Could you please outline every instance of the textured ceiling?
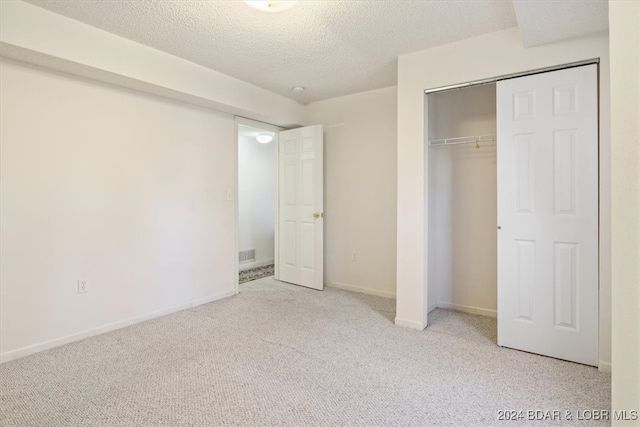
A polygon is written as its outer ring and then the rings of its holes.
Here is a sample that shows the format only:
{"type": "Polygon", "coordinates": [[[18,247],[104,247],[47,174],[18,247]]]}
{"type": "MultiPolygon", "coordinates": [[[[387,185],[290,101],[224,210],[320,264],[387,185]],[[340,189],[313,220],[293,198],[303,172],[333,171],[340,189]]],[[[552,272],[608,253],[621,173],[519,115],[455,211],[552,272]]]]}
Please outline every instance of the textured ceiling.
{"type": "Polygon", "coordinates": [[[301,1],[292,9],[276,13],[262,12],[249,7],[240,0],[178,1],[152,0],[25,0],[35,5],[185,59],[304,103],[389,86],[396,84],[397,56],[518,25],[525,46],[534,46],[606,30],[608,26],[607,0],[383,0],[301,1]],[[304,86],[307,90],[301,94],[290,91],[293,86],[304,86]]]}
{"type": "Polygon", "coordinates": [[[512,2],[507,0],[342,1],[302,1],[290,10],[277,13],[261,12],[251,8],[239,0],[220,1],[100,0],[28,0],[28,2],[79,21],[166,52],[305,103],[396,84],[396,59],[400,55],[510,27],[517,25],[512,2]],[[300,94],[291,92],[292,86],[302,86],[308,89],[300,94]]]}
{"type": "Polygon", "coordinates": [[[514,6],[524,46],[530,47],[550,43],[570,38],[603,31],[608,28],[608,0],[573,0],[569,1],[547,0],[513,0],[514,6]]]}

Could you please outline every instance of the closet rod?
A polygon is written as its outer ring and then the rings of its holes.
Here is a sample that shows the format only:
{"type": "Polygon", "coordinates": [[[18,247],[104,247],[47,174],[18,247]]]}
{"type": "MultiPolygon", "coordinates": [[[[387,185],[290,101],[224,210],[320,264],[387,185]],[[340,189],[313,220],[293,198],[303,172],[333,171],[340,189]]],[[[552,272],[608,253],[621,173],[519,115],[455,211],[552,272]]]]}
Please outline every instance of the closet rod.
{"type": "Polygon", "coordinates": [[[474,81],[453,85],[446,86],[425,90],[425,94],[428,94],[445,91],[492,83],[503,80],[537,74],[564,69],[599,63],[599,58],[592,58],[594,59],[585,60],[561,65],[553,66],[517,73],[509,74],[491,78],[474,81]]]}
{"type": "Polygon", "coordinates": [[[481,143],[483,144],[489,144],[496,143],[496,135],[483,135],[481,136],[476,136],[460,137],[429,140],[429,146],[445,146],[461,144],[465,144],[474,143],[477,145],[481,143]]]}

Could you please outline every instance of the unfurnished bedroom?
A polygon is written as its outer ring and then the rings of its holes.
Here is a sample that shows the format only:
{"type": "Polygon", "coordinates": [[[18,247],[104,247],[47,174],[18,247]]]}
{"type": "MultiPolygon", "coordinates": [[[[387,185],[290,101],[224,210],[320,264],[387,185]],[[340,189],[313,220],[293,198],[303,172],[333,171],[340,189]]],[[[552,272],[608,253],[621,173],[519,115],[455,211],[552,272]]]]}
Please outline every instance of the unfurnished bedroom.
{"type": "Polygon", "coordinates": [[[0,4],[0,427],[91,426],[612,426],[640,425],[640,124],[640,2],[635,0],[321,1],[195,1],[3,0],[0,4]]]}

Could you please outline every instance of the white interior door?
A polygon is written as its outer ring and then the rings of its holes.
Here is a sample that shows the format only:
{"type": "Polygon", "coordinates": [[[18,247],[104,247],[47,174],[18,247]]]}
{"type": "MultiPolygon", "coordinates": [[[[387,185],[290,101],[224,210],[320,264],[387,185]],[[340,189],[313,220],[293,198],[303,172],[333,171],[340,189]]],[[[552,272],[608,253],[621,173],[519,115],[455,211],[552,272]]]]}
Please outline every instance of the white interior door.
{"type": "Polygon", "coordinates": [[[278,243],[278,259],[277,264],[279,280],[320,290],[323,288],[323,129],[321,125],[283,131],[279,132],[279,162],[278,243]]]}
{"type": "Polygon", "coordinates": [[[597,68],[595,64],[501,81],[497,85],[497,116],[498,138],[497,161],[498,185],[498,345],[591,365],[598,365],[598,121],[597,68]]]}

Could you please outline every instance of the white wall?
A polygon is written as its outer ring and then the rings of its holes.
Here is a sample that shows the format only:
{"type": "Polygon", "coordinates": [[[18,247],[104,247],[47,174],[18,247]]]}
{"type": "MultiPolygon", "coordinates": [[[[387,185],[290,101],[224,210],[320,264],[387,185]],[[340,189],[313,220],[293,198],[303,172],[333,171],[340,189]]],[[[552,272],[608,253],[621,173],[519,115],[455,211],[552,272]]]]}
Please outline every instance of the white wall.
{"type": "MultiPolygon", "coordinates": [[[[436,306],[495,316],[497,307],[497,193],[496,144],[483,144],[479,150],[472,144],[465,144],[440,147],[435,146],[428,148],[429,245],[428,280],[430,309],[436,306]]],[[[428,95],[429,139],[435,139],[496,134],[496,85],[490,84],[428,95]]]]}
{"type": "Polygon", "coordinates": [[[234,186],[234,121],[232,116],[59,74],[3,59],[0,73],[1,201],[0,352],[5,360],[130,323],[134,320],[164,313],[233,294],[235,276],[234,229],[234,203],[225,199],[225,190],[234,186]],[[89,293],[77,295],[77,279],[88,278],[89,293]]]}
{"type": "Polygon", "coordinates": [[[256,141],[254,134],[261,133],[273,135],[273,132],[261,132],[257,129],[244,126],[240,126],[238,145],[238,197],[239,219],[239,250],[255,249],[256,258],[255,262],[240,263],[240,270],[274,263],[276,194],[277,180],[276,147],[276,139],[269,143],[263,144],[256,141]]]}
{"type": "MultiPolygon", "coordinates": [[[[613,344],[612,405],[613,409],[640,410],[640,217],[640,2],[629,2],[609,1],[611,65],[612,198],[612,210],[613,226],[612,233],[613,325],[613,344]]],[[[633,422],[619,423],[615,425],[640,425],[640,419],[633,422]]]]}
{"type": "Polygon", "coordinates": [[[240,80],[144,45],[24,2],[16,0],[2,0],[0,4],[0,52],[3,56],[111,84],[211,108],[219,111],[285,126],[301,123],[304,106],[297,102],[240,80]]]}
{"type": "Polygon", "coordinates": [[[428,240],[425,224],[428,224],[428,209],[425,197],[425,189],[428,185],[425,173],[428,169],[428,152],[424,151],[425,131],[425,101],[424,90],[587,59],[600,58],[600,349],[601,367],[606,369],[611,359],[610,347],[611,327],[610,234],[611,226],[610,205],[611,173],[610,144],[608,35],[604,34],[530,48],[523,48],[517,28],[513,28],[402,56],[398,59],[398,146],[397,287],[397,324],[422,329],[427,325],[428,303],[426,262],[429,253],[424,242],[428,240]],[[461,66],[462,57],[467,65],[461,66]]]}
{"type": "Polygon", "coordinates": [[[396,249],[396,87],[392,87],[308,104],[307,109],[306,124],[324,124],[325,133],[325,281],[327,285],[384,296],[395,296],[396,249]],[[358,261],[352,261],[353,252],[357,253],[358,261]]]}

